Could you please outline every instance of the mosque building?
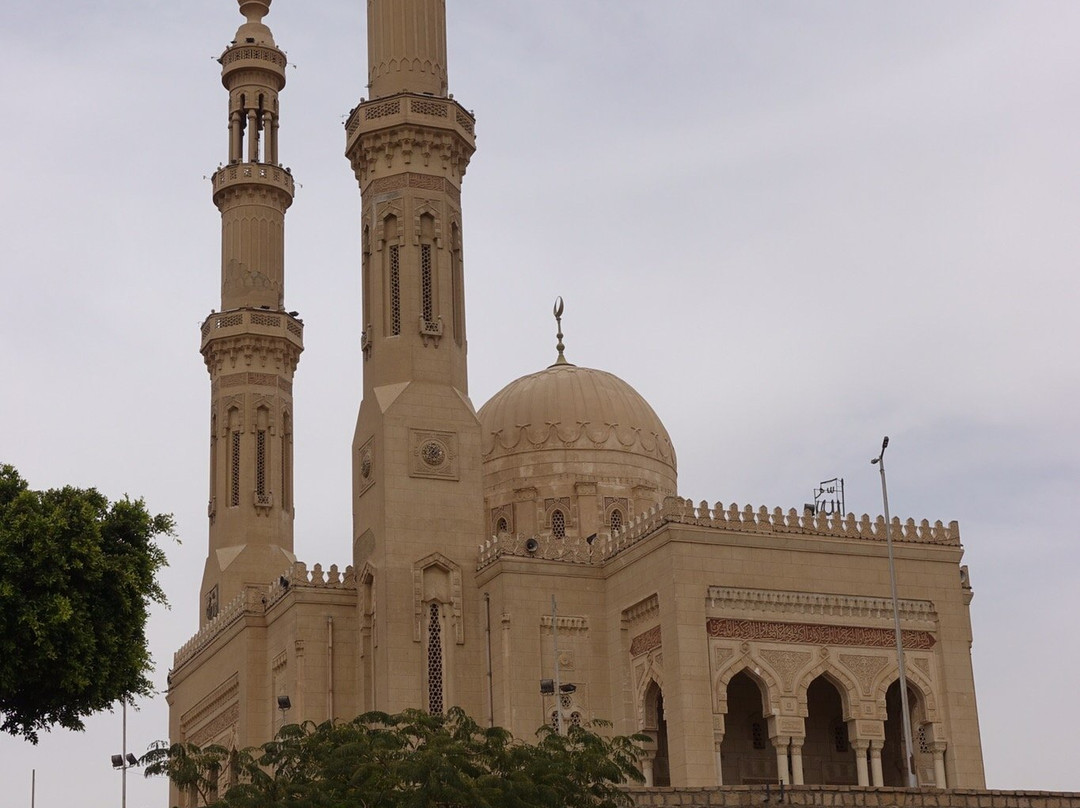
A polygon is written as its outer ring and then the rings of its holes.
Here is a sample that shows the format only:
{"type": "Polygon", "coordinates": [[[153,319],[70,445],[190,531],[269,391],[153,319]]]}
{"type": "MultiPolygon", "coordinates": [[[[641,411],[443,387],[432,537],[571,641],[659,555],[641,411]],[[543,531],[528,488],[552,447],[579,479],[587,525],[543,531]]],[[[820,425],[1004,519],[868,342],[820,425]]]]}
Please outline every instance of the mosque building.
{"type": "Polygon", "coordinates": [[[284,224],[295,181],[279,156],[280,95],[286,83],[286,57],[263,22],[272,0],[238,0],[245,20],[219,60],[228,97],[228,160],[212,177],[213,199],[222,216],[221,306],[201,326],[201,348],[211,380],[209,546],[201,587],[199,630],[175,655],[168,691],[171,741],[246,747],[268,741],[283,723],[348,719],[368,710],[463,708],[481,723],[499,725],[526,739],[545,721],[561,727],[603,718],[619,733],[645,732],[651,739],[643,765],[648,784],[692,787],[749,784],[907,785],[902,703],[907,702],[915,775],[923,787],[985,788],[971,659],[970,588],[957,524],[892,520],[906,691],[901,693],[885,519],[692,501],[679,496],[675,448],[659,415],[627,382],[605,371],[575,365],[560,341],[550,366],[513,381],[477,410],[468,393],[462,181],[475,149],[474,116],[448,92],[445,0],[368,0],[369,90],[346,121],[346,154],[362,191],[363,394],[353,440],[351,564],[325,566],[300,562],[294,552],[293,442],[293,383],[303,346],[303,323],[284,301],[284,224]]]}

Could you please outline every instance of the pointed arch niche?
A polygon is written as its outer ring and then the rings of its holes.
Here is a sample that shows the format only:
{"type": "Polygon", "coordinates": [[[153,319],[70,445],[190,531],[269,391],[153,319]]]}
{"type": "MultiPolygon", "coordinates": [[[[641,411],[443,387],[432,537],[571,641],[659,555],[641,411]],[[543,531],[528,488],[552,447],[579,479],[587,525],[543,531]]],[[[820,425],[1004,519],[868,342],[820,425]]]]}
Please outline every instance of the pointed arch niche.
{"type": "Polygon", "coordinates": [[[749,667],[745,667],[729,678],[724,687],[726,708],[724,723],[724,734],[720,749],[722,782],[726,785],[776,783],[778,779],[776,754],[770,741],[766,713],[769,712],[765,686],[758,679],[749,667]]]}

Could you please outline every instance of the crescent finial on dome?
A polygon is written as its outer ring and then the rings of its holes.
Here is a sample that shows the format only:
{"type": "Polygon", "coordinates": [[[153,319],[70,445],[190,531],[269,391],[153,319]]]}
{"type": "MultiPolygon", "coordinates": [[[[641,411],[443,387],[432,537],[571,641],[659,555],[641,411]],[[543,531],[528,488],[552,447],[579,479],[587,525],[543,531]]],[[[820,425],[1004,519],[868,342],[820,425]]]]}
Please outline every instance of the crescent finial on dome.
{"type": "Polygon", "coordinates": [[[558,296],[554,304],[553,313],[557,323],[557,346],[558,355],[556,360],[550,367],[554,367],[562,365],[574,366],[567,361],[564,355],[565,346],[563,342],[563,334],[561,328],[561,319],[564,309],[564,302],[561,296],[558,296]]]}

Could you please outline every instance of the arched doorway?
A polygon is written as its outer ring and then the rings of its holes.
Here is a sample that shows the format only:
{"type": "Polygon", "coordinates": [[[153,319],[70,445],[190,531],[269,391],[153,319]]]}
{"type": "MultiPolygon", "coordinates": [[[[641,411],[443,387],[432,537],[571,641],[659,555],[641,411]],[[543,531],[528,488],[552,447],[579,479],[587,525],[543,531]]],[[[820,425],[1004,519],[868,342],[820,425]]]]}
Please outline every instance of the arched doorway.
{"type": "Polygon", "coordinates": [[[725,732],[721,748],[722,782],[726,785],[738,785],[776,783],[778,779],[776,755],[768,738],[768,728],[763,712],[763,693],[759,685],[745,670],[730,678],[727,688],[727,711],[725,721],[725,732]]]}
{"type": "Polygon", "coordinates": [[[652,785],[658,787],[671,786],[666,720],[664,714],[663,696],[662,691],[658,684],[654,681],[649,684],[645,694],[645,730],[654,736],[656,744],[656,750],[652,765],[652,785]]]}
{"type": "Polygon", "coordinates": [[[812,681],[807,690],[808,716],[805,723],[806,736],[803,748],[803,771],[805,784],[836,785],[858,785],[858,774],[854,752],[848,736],[848,727],[844,720],[841,694],[831,680],[822,675],[812,681]]]}
{"type": "MultiPolygon", "coordinates": [[[[903,737],[902,714],[899,680],[894,680],[886,692],[886,707],[885,736],[882,752],[882,771],[884,786],[904,787],[908,786],[903,737]]],[[[925,703],[920,693],[909,682],[907,690],[914,756],[914,763],[917,782],[922,785],[933,785],[934,775],[934,759],[925,737],[925,703]]]]}

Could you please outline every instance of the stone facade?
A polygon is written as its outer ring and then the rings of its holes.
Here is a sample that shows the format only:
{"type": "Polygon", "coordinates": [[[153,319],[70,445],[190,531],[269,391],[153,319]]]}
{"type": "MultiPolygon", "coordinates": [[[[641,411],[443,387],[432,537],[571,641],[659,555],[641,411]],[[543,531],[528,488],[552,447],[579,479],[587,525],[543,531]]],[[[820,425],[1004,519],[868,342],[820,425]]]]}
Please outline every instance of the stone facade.
{"type": "Polygon", "coordinates": [[[445,709],[452,705],[529,738],[539,724],[611,720],[617,733],[645,732],[651,739],[644,767],[651,790],[634,792],[641,805],[739,805],[762,801],[764,783],[789,785],[784,800],[803,804],[954,805],[975,808],[1057,808],[1046,794],[1001,806],[983,791],[984,776],[971,661],[970,586],[957,524],[892,520],[916,770],[922,791],[888,790],[903,783],[902,722],[884,520],[690,501],[678,496],[676,451],[660,418],[626,381],[568,362],[560,339],[554,365],[512,382],[477,412],[468,396],[461,185],[475,146],[475,118],[447,93],[445,0],[369,0],[370,90],[346,121],[346,154],[362,191],[364,391],[354,437],[352,563],[343,569],[298,563],[292,545],[292,385],[302,343],[302,322],[284,308],[283,216],[292,200],[292,176],[278,164],[277,133],[285,59],[263,22],[270,0],[239,0],[246,20],[221,59],[229,101],[229,162],[214,175],[214,200],[222,214],[222,308],[202,325],[202,350],[212,379],[209,547],[198,632],[174,658],[169,693],[171,740],[244,746],[266,742],[283,722],[348,718],[366,710],[445,709]],[[555,679],[564,689],[542,694],[540,679],[555,679]]]}

